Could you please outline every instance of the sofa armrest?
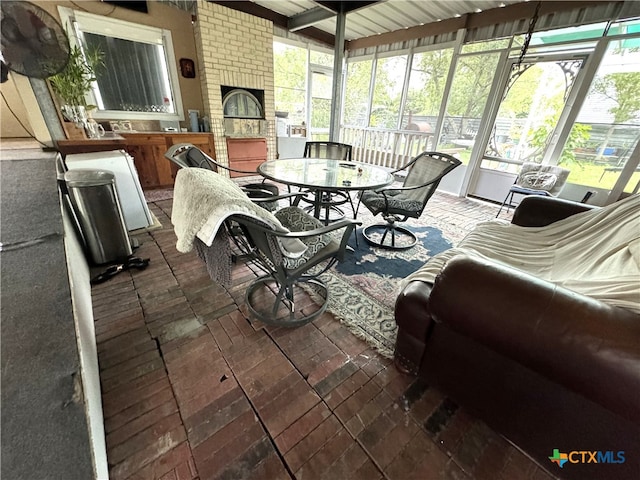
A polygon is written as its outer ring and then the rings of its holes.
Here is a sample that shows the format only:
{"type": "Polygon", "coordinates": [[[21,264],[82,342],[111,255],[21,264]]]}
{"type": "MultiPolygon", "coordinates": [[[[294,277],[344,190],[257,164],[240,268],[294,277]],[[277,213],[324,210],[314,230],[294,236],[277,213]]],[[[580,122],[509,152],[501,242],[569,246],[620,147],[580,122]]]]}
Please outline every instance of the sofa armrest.
{"type": "Polygon", "coordinates": [[[395,319],[398,326],[422,341],[426,341],[427,336],[430,328],[431,318],[428,310],[428,306],[432,285],[428,283],[416,280],[408,283],[398,296],[395,303],[395,319]]]}
{"type": "Polygon", "coordinates": [[[596,208],[595,206],[561,199],[553,197],[533,196],[529,196],[524,198],[515,210],[511,223],[521,226],[528,227],[534,227],[545,226],[568,217],[572,215],[596,208]]]}
{"type": "Polygon", "coordinates": [[[433,323],[428,308],[429,298],[432,284],[415,280],[406,285],[397,298],[395,304],[395,321],[398,327],[394,354],[396,366],[402,371],[406,373],[418,374],[425,348],[433,323]]]}
{"type": "Polygon", "coordinates": [[[501,264],[469,257],[457,257],[447,263],[435,281],[429,300],[429,310],[433,319],[505,356],[639,424],[640,420],[640,346],[640,316],[628,310],[610,306],[501,264]]]}

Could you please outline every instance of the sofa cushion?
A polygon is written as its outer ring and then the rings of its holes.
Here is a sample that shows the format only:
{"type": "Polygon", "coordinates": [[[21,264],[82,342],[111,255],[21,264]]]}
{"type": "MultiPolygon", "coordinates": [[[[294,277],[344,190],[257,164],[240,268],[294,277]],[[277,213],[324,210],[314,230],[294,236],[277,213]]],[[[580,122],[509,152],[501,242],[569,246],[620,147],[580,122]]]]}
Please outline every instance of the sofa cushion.
{"type": "MultiPolygon", "coordinates": [[[[297,207],[284,207],[275,213],[275,217],[281,222],[283,226],[293,232],[311,231],[325,226],[319,220],[297,207]]],[[[285,255],[284,260],[284,266],[289,269],[297,268],[315,255],[329,244],[333,239],[333,235],[328,234],[316,235],[299,239],[278,239],[281,240],[296,240],[305,246],[299,255],[285,255]]]]}
{"type": "Polygon", "coordinates": [[[519,182],[520,185],[526,188],[549,191],[553,188],[557,180],[557,176],[555,174],[546,172],[529,172],[522,175],[519,182]]]}

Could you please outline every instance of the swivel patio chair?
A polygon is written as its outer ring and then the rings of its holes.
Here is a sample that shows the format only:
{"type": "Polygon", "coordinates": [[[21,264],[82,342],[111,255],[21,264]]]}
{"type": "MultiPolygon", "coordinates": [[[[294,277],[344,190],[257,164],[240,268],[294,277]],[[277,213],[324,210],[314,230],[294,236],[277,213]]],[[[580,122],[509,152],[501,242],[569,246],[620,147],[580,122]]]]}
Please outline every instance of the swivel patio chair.
{"type": "Polygon", "coordinates": [[[286,326],[298,326],[311,322],[325,311],[329,300],[330,292],[327,285],[320,276],[337,262],[342,261],[348,248],[347,242],[356,226],[360,223],[350,219],[344,219],[325,226],[317,219],[297,207],[293,206],[284,208],[276,212],[275,216],[285,228],[282,232],[259,220],[241,215],[236,215],[230,218],[240,226],[249,242],[255,249],[252,265],[255,265],[264,273],[249,285],[245,294],[245,302],[251,315],[267,324],[286,326]],[[296,239],[305,245],[304,253],[297,258],[283,253],[282,243],[285,239],[290,241],[296,239]],[[310,296],[316,299],[316,305],[305,303],[301,305],[296,303],[296,298],[310,296]]]}
{"type": "MultiPolygon", "coordinates": [[[[165,154],[165,157],[182,168],[189,167],[204,168],[219,173],[219,169],[250,175],[258,175],[257,172],[238,170],[222,164],[218,162],[205,153],[200,149],[189,143],[180,143],[169,148],[165,154]]],[[[277,208],[277,202],[271,198],[280,196],[279,188],[275,184],[263,181],[264,182],[251,183],[240,185],[250,198],[256,202],[260,202],[263,207],[271,211],[277,208]]]]}
{"type": "Polygon", "coordinates": [[[397,222],[403,222],[410,218],[420,218],[428,201],[435,192],[440,182],[445,175],[461,164],[460,160],[448,154],[436,152],[423,152],[404,166],[390,173],[393,174],[403,171],[407,172],[402,188],[389,186],[375,191],[371,190],[362,192],[359,203],[364,204],[373,215],[381,214],[386,223],[370,225],[363,229],[363,235],[366,241],[370,244],[385,248],[396,249],[405,249],[413,247],[417,241],[416,235],[406,227],[398,226],[397,222]]]}
{"type": "MultiPolygon", "coordinates": [[[[525,162],[522,166],[518,176],[513,184],[510,188],[495,218],[499,216],[504,206],[507,205],[507,213],[513,206],[513,198],[515,194],[524,195],[557,196],[564,186],[571,170],[552,165],[543,165],[535,163],[525,162]]],[[[589,200],[587,196],[584,201],[589,200]]]]}
{"type": "Polygon", "coordinates": [[[238,244],[250,258],[248,265],[253,266],[260,276],[251,282],[245,291],[245,302],[251,316],[268,324],[284,326],[298,326],[312,321],[326,310],[330,292],[326,284],[319,276],[344,257],[349,237],[359,222],[348,218],[325,226],[298,207],[286,206],[273,214],[255,205],[250,198],[229,179],[206,170],[192,168],[179,171],[176,179],[172,218],[177,238],[177,249],[183,253],[195,246],[212,277],[226,279],[225,266],[230,264],[232,243],[227,240],[230,222],[236,225],[244,232],[244,243],[238,244]],[[318,301],[309,303],[309,295],[318,301]],[[301,295],[305,303],[297,301],[301,295]]]}
{"type": "MultiPolygon", "coordinates": [[[[331,159],[347,161],[352,161],[352,146],[348,144],[325,141],[306,141],[303,158],[314,158],[331,159]]],[[[327,223],[344,217],[344,213],[339,206],[351,201],[347,192],[333,192],[331,193],[324,193],[321,199],[321,211],[325,211],[322,219],[327,223]],[[333,217],[330,212],[334,212],[333,217]]],[[[308,203],[315,203],[315,198],[304,197],[300,197],[300,201],[308,203]]],[[[305,211],[310,212],[314,207],[305,207],[305,211]]]]}

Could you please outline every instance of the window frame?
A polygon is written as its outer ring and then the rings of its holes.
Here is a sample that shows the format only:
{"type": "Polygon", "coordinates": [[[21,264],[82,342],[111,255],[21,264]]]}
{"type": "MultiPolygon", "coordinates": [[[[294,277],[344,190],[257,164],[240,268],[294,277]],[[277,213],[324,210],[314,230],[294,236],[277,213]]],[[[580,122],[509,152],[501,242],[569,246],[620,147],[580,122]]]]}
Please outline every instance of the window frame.
{"type": "MultiPolygon", "coordinates": [[[[176,120],[181,121],[185,119],[173,44],[171,32],[165,29],[126,21],[80,11],[65,7],[58,7],[62,23],[67,26],[67,31],[71,30],[73,34],[69,35],[69,41],[72,46],[79,45],[79,37],[85,32],[114,38],[155,45],[161,45],[164,49],[167,74],[167,81],[174,105],[175,113],[127,111],[123,110],[104,110],[96,109],[92,111],[92,117],[101,120],[105,119],[122,120],[176,120]]],[[[87,96],[87,103],[97,105],[99,92],[96,82],[93,89],[87,96]]]]}

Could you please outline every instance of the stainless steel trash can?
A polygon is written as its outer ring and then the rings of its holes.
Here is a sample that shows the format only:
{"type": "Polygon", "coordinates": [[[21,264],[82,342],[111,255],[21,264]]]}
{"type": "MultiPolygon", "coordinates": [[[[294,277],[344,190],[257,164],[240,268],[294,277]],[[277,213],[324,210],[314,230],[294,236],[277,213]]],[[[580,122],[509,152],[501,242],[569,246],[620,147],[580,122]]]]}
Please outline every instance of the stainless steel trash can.
{"type": "Polygon", "coordinates": [[[117,193],[114,173],[104,170],[75,169],[65,172],[64,177],[72,207],[76,216],[90,260],[99,265],[120,260],[132,255],[132,250],[117,193]]]}

